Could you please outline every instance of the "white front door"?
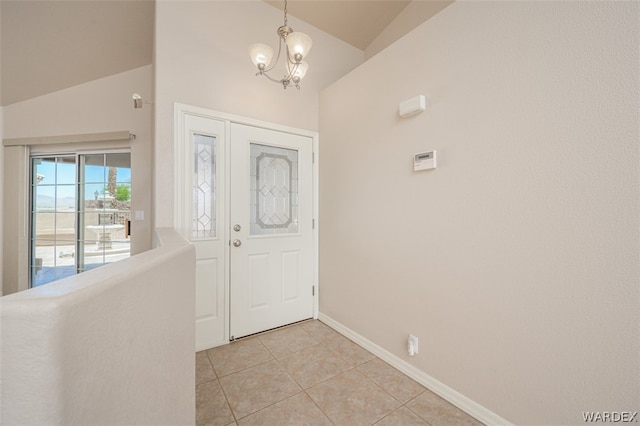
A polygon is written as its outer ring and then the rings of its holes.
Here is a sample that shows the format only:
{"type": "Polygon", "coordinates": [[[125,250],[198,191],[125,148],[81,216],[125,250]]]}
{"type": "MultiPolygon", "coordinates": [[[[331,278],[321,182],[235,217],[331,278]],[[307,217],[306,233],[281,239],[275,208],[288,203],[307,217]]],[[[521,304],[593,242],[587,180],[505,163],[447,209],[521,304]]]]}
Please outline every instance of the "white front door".
{"type": "Polygon", "coordinates": [[[231,169],[230,176],[230,338],[234,339],[312,317],[314,296],[313,278],[312,171],[312,138],[261,128],[232,123],[230,134],[231,169]]]}

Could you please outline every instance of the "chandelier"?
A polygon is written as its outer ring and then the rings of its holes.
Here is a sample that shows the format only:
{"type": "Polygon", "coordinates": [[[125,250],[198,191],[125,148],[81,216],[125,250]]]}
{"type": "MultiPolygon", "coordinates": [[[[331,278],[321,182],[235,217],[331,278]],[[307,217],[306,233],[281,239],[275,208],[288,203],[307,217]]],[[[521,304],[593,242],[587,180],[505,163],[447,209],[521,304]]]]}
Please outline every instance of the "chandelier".
{"type": "Polygon", "coordinates": [[[287,23],[287,0],[284,0],[284,25],[279,27],[277,31],[279,38],[278,53],[276,59],[271,66],[271,60],[275,51],[268,45],[260,43],[256,43],[249,46],[249,54],[253,63],[257,66],[258,70],[256,76],[261,75],[276,83],[282,84],[284,89],[291,85],[299,89],[299,83],[306,74],[308,67],[308,63],[303,60],[307,55],[312,46],[312,41],[310,37],[303,33],[294,31],[287,23]],[[283,78],[278,80],[267,74],[276,66],[279,60],[283,49],[284,44],[285,56],[286,72],[283,78]]]}

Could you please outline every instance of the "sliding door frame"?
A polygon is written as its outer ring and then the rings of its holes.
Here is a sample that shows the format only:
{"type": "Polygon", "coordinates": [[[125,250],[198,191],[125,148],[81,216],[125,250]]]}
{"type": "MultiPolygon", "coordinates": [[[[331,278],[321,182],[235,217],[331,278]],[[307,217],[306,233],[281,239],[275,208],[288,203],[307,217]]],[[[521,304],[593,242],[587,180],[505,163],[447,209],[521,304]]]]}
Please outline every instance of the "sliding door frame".
{"type": "MultiPolygon", "coordinates": [[[[82,204],[85,200],[84,188],[80,185],[87,183],[81,157],[95,155],[101,155],[105,156],[104,168],[108,167],[106,163],[106,156],[113,154],[128,154],[131,165],[131,148],[75,150],[31,153],[28,157],[27,197],[28,205],[28,238],[27,243],[29,248],[28,267],[28,288],[34,288],[33,277],[34,279],[33,269],[35,265],[35,247],[36,233],[34,220],[35,210],[34,190],[38,184],[33,184],[33,179],[36,175],[33,160],[40,158],[50,158],[73,157],[75,166],[74,187],[74,194],[75,198],[74,209],[75,218],[74,227],[74,275],[87,271],[85,259],[85,244],[87,240],[85,233],[85,225],[84,208],[82,204]]],[[[57,235],[57,222],[54,231],[57,235]]],[[[42,285],[57,281],[53,280],[42,285]]],[[[53,213],[57,215],[57,210],[53,213]]]]}

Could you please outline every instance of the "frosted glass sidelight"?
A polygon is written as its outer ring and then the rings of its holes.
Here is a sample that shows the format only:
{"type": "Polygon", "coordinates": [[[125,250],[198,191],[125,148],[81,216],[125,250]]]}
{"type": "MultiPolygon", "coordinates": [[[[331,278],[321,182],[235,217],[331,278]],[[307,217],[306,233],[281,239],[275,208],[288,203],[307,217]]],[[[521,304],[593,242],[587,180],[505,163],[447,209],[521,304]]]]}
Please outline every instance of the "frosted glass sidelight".
{"type": "Polygon", "coordinates": [[[251,163],[250,172],[250,227],[251,235],[298,233],[298,150],[261,145],[251,143],[250,148],[251,163]]]}
{"type": "Polygon", "coordinates": [[[212,238],[216,237],[216,137],[207,135],[193,134],[194,156],[193,200],[192,209],[192,225],[191,236],[193,240],[212,238]]]}

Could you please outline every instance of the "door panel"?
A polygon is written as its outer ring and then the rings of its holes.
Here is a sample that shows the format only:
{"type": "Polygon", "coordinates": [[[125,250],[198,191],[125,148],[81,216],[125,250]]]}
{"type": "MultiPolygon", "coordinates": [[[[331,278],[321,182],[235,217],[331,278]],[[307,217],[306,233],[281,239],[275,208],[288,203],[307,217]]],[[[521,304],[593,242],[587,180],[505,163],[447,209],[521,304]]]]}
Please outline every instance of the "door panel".
{"type": "Polygon", "coordinates": [[[196,257],[196,350],[203,350],[224,343],[225,325],[224,293],[225,287],[225,250],[224,213],[223,204],[220,200],[224,200],[224,175],[223,171],[225,143],[226,139],[224,122],[190,115],[185,117],[183,140],[184,144],[185,172],[191,179],[185,179],[185,186],[182,190],[183,221],[181,225],[184,235],[195,245],[196,257]]]}
{"type": "MultiPolygon", "coordinates": [[[[257,310],[268,306],[269,297],[268,278],[268,253],[248,254],[248,274],[249,272],[248,281],[249,295],[248,306],[249,310],[257,310]]],[[[238,281],[232,281],[233,285],[237,285],[238,281]]],[[[232,275],[234,272],[232,269],[232,275]]]]}
{"type": "Polygon", "coordinates": [[[299,268],[301,262],[299,249],[282,253],[282,266],[283,288],[283,302],[292,302],[298,299],[300,295],[298,284],[300,280],[299,268]]]}
{"type": "Polygon", "coordinates": [[[313,313],[312,222],[312,140],[308,137],[237,124],[231,124],[231,161],[232,167],[230,187],[231,253],[230,297],[231,301],[230,334],[233,339],[312,317],[313,313]]]}
{"type": "Polygon", "coordinates": [[[201,284],[204,283],[209,283],[209,285],[196,285],[196,320],[201,320],[205,319],[209,316],[216,317],[219,315],[216,300],[216,291],[220,285],[217,281],[218,272],[217,274],[218,262],[216,258],[201,260],[196,261],[196,282],[201,284]]]}

